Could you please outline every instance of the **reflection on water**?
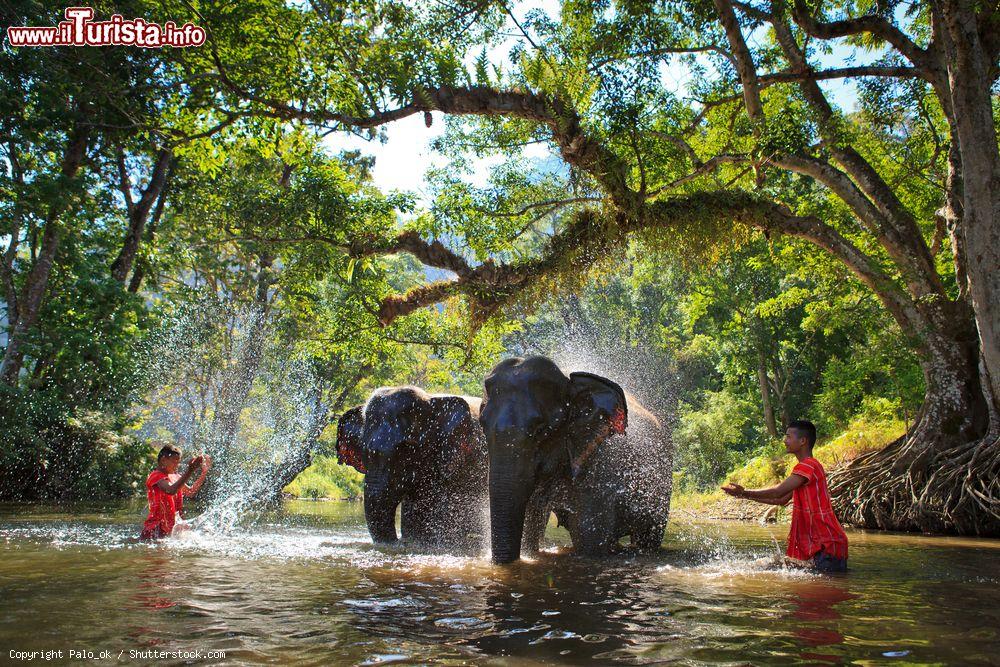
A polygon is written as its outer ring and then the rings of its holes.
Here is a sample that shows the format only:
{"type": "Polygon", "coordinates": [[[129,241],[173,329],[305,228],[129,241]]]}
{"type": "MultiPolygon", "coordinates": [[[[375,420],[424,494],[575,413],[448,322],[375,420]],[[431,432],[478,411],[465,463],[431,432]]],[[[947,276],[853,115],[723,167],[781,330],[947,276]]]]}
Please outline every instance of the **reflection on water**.
{"type": "Polygon", "coordinates": [[[572,557],[564,530],[549,527],[546,550],[535,559],[500,568],[483,559],[373,547],[367,534],[360,505],[347,503],[292,503],[251,530],[221,534],[194,532],[167,544],[134,543],[142,508],[103,510],[0,506],[0,645],[7,651],[81,648],[114,652],[147,649],[226,652],[225,663],[370,664],[392,663],[481,664],[520,662],[583,664],[680,662],[684,663],[823,664],[994,663],[1000,647],[1000,541],[851,533],[851,573],[822,577],[780,568],[777,556],[786,528],[729,524],[671,524],[661,555],[592,561],[572,557]]]}

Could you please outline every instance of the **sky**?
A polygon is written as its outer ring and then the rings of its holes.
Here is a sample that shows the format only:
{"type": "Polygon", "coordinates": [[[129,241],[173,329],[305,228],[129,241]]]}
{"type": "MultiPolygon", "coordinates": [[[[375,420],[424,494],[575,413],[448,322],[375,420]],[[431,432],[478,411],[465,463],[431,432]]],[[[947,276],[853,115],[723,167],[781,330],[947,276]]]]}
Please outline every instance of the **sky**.
{"type": "MultiPolygon", "coordinates": [[[[387,141],[369,140],[345,133],[330,134],[324,142],[334,152],[342,150],[358,150],[375,158],[373,177],[375,184],[385,193],[393,190],[413,192],[422,204],[430,203],[424,177],[426,171],[433,166],[442,167],[447,162],[430,148],[432,141],[443,133],[444,127],[443,114],[433,111],[433,122],[430,128],[425,127],[423,114],[416,114],[384,126],[387,141]]],[[[879,53],[858,57],[858,51],[842,44],[834,44],[832,52],[816,58],[817,65],[827,68],[869,64],[878,58],[879,53]],[[852,62],[847,61],[851,55],[856,56],[852,62]]],[[[857,87],[853,80],[823,80],[820,85],[835,104],[846,110],[854,109],[857,102],[857,87]]],[[[675,58],[670,63],[661,64],[661,74],[664,87],[683,97],[691,77],[687,68],[675,58]]],[[[474,162],[475,172],[469,180],[476,186],[485,186],[491,169],[500,164],[504,159],[499,155],[494,158],[481,159],[474,162]]],[[[492,61],[502,61],[505,69],[511,68],[506,55],[513,43],[512,39],[489,52],[492,61]]],[[[525,148],[525,156],[541,159],[551,156],[549,149],[541,144],[525,148]]],[[[549,15],[558,15],[558,4],[547,1],[549,15]]],[[[759,35],[751,34],[750,41],[758,40],[759,35]]]]}

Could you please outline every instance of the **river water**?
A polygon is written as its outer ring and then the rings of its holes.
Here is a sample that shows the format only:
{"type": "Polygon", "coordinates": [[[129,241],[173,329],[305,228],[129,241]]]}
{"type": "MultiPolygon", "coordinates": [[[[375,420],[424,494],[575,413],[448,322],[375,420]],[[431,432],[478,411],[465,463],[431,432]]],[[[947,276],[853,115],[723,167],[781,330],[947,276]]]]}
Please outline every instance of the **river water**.
{"type": "Polygon", "coordinates": [[[998,664],[1000,656],[1000,541],[851,532],[851,571],[845,575],[819,576],[775,568],[776,557],[787,527],[672,521],[661,555],[586,561],[567,553],[568,537],[562,529],[550,525],[544,553],[536,559],[498,568],[484,558],[415,554],[371,545],[360,504],[292,502],[243,531],[224,534],[200,533],[157,545],[132,543],[144,510],[138,505],[106,509],[0,505],[0,663],[13,662],[11,651],[61,650],[90,651],[98,664],[319,664],[841,664],[998,664]]]}

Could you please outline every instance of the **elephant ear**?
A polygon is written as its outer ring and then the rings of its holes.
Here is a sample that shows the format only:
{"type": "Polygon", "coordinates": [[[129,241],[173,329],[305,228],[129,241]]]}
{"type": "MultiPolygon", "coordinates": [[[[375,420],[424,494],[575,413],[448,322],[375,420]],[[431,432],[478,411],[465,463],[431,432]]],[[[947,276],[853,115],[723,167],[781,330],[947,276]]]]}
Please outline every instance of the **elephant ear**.
{"type": "Polygon", "coordinates": [[[361,449],[363,426],[363,406],[357,406],[345,412],[338,421],[336,446],[336,450],[338,463],[352,466],[363,474],[367,472],[362,459],[361,449]]]}
{"type": "Polygon", "coordinates": [[[474,415],[467,400],[458,396],[438,396],[430,398],[432,423],[427,433],[438,439],[440,446],[441,465],[450,470],[454,468],[474,453],[484,442],[477,415],[474,415]]]}
{"type": "Polygon", "coordinates": [[[601,376],[583,372],[570,373],[570,415],[568,423],[567,443],[569,448],[571,471],[572,476],[576,477],[597,448],[602,443],[612,434],[622,434],[626,431],[628,415],[627,401],[623,390],[618,384],[601,376]]]}

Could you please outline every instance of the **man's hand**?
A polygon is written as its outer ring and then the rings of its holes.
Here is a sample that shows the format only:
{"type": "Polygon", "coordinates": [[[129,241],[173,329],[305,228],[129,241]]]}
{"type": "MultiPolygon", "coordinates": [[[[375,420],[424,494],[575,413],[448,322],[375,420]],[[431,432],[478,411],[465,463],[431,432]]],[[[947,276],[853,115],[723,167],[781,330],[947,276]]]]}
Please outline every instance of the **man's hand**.
{"type": "Polygon", "coordinates": [[[721,487],[724,492],[729,495],[738,498],[743,497],[745,490],[741,485],[733,483],[729,483],[721,487]]]}
{"type": "Polygon", "coordinates": [[[193,457],[188,461],[188,467],[192,469],[198,467],[202,467],[204,458],[201,454],[197,456],[193,457]]]}
{"type": "Polygon", "coordinates": [[[212,460],[211,456],[207,454],[202,454],[202,469],[206,472],[211,468],[212,464],[212,460]]]}

